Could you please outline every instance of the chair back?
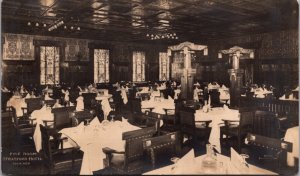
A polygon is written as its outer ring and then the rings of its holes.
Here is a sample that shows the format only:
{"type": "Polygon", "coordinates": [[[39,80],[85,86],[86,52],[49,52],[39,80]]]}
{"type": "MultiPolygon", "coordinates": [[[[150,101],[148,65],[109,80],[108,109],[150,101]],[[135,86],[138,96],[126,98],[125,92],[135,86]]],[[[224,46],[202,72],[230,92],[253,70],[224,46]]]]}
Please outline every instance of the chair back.
{"type": "Polygon", "coordinates": [[[14,107],[10,107],[11,111],[12,119],[13,124],[15,128],[18,128],[19,123],[18,125],[18,119],[16,113],[16,109],[14,107]]]}
{"type": "Polygon", "coordinates": [[[252,133],[248,133],[246,138],[249,143],[249,144],[262,147],[265,148],[272,149],[270,150],[282,151],[291,152],[293,147],[292,143],[285,141],[279,140],[281,139],[272,138],[256,134],[252,133]]]}
{"type": "Polygon", "coordinates": [[[155,127],[158,132],[159,132],[160,124],[160,120],[161,120],[163,115],[153,112],[146,111],[145,113],[146,117],[146,126],[149,127],[155,127]]]}
{"type": "Polygon", "coordinates": [[[181,131],[183,134],[192,135],[194,134],[195,126],[195,120],[194,113],[192,112],[180,111],[180,117],[181,131]]]}
{"type": "Polygon", "coordinates": [[[163,94],[163,98],[166,99],[168,99],[168,90],[166,89],[162,89],[164,90],[160,90],[160,94],[161,92],[163,94]]]}
{"type": "Polygon", "coordinates": [[[214,89],[210,91],[211,105],[211,106],[216,107],[216,106],[220,106],[220,91],[219,93],[217,89],[214,89]]]}
{"type": "Polygon", "coordinates": [[[91,120],[93,117],[93,113],[92,115],[91,111],[85,110],[84,111],[74,112],[70,112],[70,116],[68,117],[75,118],[74,121],[75,122],[77,123],[73,123],[72,127],[73,126],[76,126],[82,122],[83,121],[87,120],[91,120]]]}
{"type": "Polygon", "coordinates": [[[153,127],[147,127],[149,128],[145,128],[132,131],[126,132],[122,134],[122,139],[126,141],[125,144],[125,165],[126,167],[128,163],[138,159],[140,159],[143,157],[144,153],[143,144],[143,140],[146,139],[150,138],[156,133],[156,129],[153,127]]]}
{"type": "Polygon", "coordinates": [[[97,94],[95,93],[82,93],[82,95],[84,99],[83,102],[84,100],[84,107],[87,109],[91,108],[91,100],[94,100],[97,94]]]}
{"type": "Polygon", "coordinates": [[[29,99],[25,99],[25,101],[27,104],[27,113],[29,114],[33,112],[35,110],[37,110],[41,108],[42,106],[42,98],[27,98],[29,99]]]}
{"type": "Polygon", "coordinates": [[[12,93],[10,92],[1,92],[1,110],[4,111],[6,110],[7,101],[12,97],[12,93]]]}
{"type": "Polygon", "coordinates": [[[54,100],[44,100],[44,101],[47,106],[51,106],[52,107],[56,102],[55,98],[54,100]]]}
{"type": "Polygon", "coordinates": [[[135,99],[131,99],[131,104],[132,106],[131,107],[132,113],[141,113],[141,100],[139,99],[133,98],[135,99]]]}
{"type": "Polygon", "coordinates": [[[150,93],[141,93],[140,95],[141,101],[151,100],[150,99],[150,93]]]}
{"type": "Polygon", "coordinates": [[[252,132],[253,122],[254,117],[255,113],[255,111],[253,110],[251,111],[243,111],[241,112],[240,110],[240,117],[239,130],[242,136],[243,135],[244,135],[248,133],[248,132],[252,132]]]}
{"type": "Polygon", "coordinates": [[[156,149],[167,146],[174,146],[174,150],[179,141],[179,132],[171,132],[173,133],[169,133],[164,135],[148,138],[150,139],[144,139],[143,141],[143,145],[144,149],[148,150],[149,149],[156,149]]]}
{"type": "Polygon", "coordinates": [[[278,138],[279,132],[279,122],[274,113],[268,112],[269,111],[264,111],[257,110],[255,113],[253,123],[253,133],[254,133],[268,137],[278,138]]]}
{"type": "Polygon", "coordinates": [[[48,166],[51,165],[52,161],[51,147],[50,144],[49,139],[50,141],[50,136],[48,131],[47,128],[46,128],[42,125],[40,125],[41,136],[42,142],[42,154],[43,158],[48,166]]]}
{"type": "MultiPolygon", "coordinates": [[[[179,152],[179,145],[180,147],[179,140],[179,132],[173,132],[167,134],[143,140],[143,148],[148,151],[150,152],[152,163],[153,169],[155,166],[157,158],[155,157],[163,155],[165,156],[160,158],[165,158],[166,155],[170,157],[175,154],[179,152]]],[[[169,157],[168,160],[170,159],[169,157]]]]}
{"type": "Polygon", "coordinates": [[[69,92],[69,96],[70,102],[74,102],[72,103],[76,102],[76,100],[79,96],[79,90],[75,89],[71,89],[69,92]]]}
{"type": "Polygon", "coordinates": [[[56,108],[52,109],[52,113],[54,114],[54,127],[55,129],[60,130],[64,128],[71,127],[72,125],[72,119],[70,117],[70,112],[72,112],[76,109],[75,108],[74,106],[70,107],[66,107],[56,108]]]}

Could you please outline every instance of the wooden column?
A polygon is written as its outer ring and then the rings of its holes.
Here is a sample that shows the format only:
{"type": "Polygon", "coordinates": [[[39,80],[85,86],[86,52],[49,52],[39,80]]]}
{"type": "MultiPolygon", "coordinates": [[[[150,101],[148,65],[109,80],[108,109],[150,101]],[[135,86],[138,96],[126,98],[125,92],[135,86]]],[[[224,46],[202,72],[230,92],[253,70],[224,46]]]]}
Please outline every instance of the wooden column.
{"type": "Polygon", "coordinates": [[[193,93],[193,84],[195,71],[196,70],[191,68],[191,55],[188,49],[188,47],[184,47],[183,49],[184,55],[184,64],[183,73],[181,77],[181,84],[182,98],[187,99],[192,99],[193,93]]]}
{"type": "Polygon", "coordinates": [[[229,69],[228,71],[230,78],[230,106],[233,107],[237,107],[239,106],[240,94],[240,90],[241,90],[244,70],[240,69],[229,69]]]}

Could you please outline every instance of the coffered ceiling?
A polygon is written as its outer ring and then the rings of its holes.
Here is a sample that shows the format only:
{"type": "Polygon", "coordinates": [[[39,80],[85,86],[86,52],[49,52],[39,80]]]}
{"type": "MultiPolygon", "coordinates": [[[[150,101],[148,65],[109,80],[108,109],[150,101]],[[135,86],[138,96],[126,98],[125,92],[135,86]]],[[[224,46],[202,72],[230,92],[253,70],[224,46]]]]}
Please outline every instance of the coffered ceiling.
{"type": "Polygon", "coordinates": [[[70,37],[132,42],[158,42],[146,37],[147,34],[168,32],[175,33],[178,39],[163,39],[168,43],[177,43],[183,41],[205,41],[213,39],[227,38],[249,34],[261,33],[289,29],[294,29],[298,27],[298,5],[296,0],[3,0],[2,5],[2,31],[7,32],[70,37]],[[49,31],[50,27],[57,25],[60,20],[64,23],[49,31]]]}

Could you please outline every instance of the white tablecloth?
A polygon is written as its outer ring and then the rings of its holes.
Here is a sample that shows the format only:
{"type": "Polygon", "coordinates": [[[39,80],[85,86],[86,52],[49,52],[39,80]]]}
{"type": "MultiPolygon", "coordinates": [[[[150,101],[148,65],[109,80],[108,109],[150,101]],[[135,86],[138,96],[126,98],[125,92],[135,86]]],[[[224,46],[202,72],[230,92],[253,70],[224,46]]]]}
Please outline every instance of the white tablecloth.
{"type": "Polygon", "coordinates": [[[206,155],[202,155],[198,157],[194,158],[194,151],[192,150],[188,153],[175,164],[174,164],[164,167],[145,173],[143,174],[146,175],[200,175],[206,175],[210,174],[219,175],[228,175],[226,174],[235,175],[269,175],[277,175],[277,174],[268,170],[254,166],[249,164],[249,169],[245,170],[242,170],[238,168],[234,167],[234,165],[230,158],[222,155],[218,155],[217,158],[217,169],[213,170],[210,170],[210,172],[205,171],[202,167],[202,162],[206,155]],[[223,163],[223,167],[219,167],[222,165],[219,163],[223,163]]]}
{"type": "Polygon", "coordinates": [[[22,110],[23,106],[25,109],[27,106],[26,101],[25,103],[25,98],[21,98],[21,96],[12,96],[7,102],[7,107],[14,107],[16,109],[16,113],[17,117],[23,116],[23,112],[22,110]]]}
{"type": "Polygon", "coordinates": [[[120,151],[124,151],[125,143],[122,139],[122,133],[124,132],[136,130],[141,128],[129,124],[126,120],[122,121],[109,122],[105,125],[99,123],[98,118],[95,118],[89,126],[85,126],[81,123],[78,127],[67,128],[60,131],[65,136],[72,139],[80,148],[84,153],[80,174],[83,175],[89,175],[93,174],[93,171],[99,170],[104,168],[103,163],[103,159],[105,158],[105,154],[102,152],[102,148],[107,147],[120,151]]]}
{"type": "Polygon", "coordinates": [[[161,98],[160,101],[155,101],[153,97],[151,97],[151,99],[146,101],[142,101],[141,104],[142,109],[145,108],[155,108],[151,111],[153,112],[161,114],[165,114],[164,108],[169,109],[174,109],[175,111],[175,107],[174,100],[172,99],[165,99],[161,98]]]}
{"type": "Polygon", "coordinates": [[[299,126],[295,126],[297,127],[290,128],[287,130],[284,139],[284,141],[291,142],[293,144],[292,151],[287,153],[287,165],[290,166],[294,166],[295,164],[295,158],[299,158],[299,126]]]}
{"type": "MultiPolygon", "coordinates": [[[[34,141],[36,150],[38,153],[41,149],[42,145],[41,133],[39,124],[40,125],[41,124],[44,126],[43,120],[53,120],[54,118],[53,114],[51,112],[51,108],[46,108],[48,107],[44,106],[39,110],[36,110],[31,113],[30,119],[37,119],[33,122],[36,123],[36,127],[33,136],[34,141]]],[[[48,124],[51,125],[51,123],[48,124]]]]}
{"type": "Polygon", "coordinates": [[[209,139],[209,142],[213,145],[215,145],[216,149],[220,152],[221,152],[220,137],[220,123],[223,123],[222,119],[229,120],[239,120],[239,114],[238,110],[227,109],[221,108],[213,108],[207,113],[206,113],[201,110],[197,110],[195,114],[195,121],[206,121],[211,120],[213,121],[209,124],[212,128],[209,139]]]}
{"type": "Polygon", "coordinates": [[[106,99],[107,100],[112,97],[112,94],[108,94],[104,95],[96,96],[95,99],[99,101],[99,100],[103,100],[106,99]]]}

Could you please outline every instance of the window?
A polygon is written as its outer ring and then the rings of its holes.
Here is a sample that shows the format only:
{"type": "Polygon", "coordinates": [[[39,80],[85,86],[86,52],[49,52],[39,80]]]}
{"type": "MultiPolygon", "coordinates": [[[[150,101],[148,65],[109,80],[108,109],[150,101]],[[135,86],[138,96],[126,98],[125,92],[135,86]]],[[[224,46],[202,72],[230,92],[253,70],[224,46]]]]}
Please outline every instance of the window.
{"type": "Polygon", "coordinates": [[[101,49],[94,49],[94,83],[104,83],[109,82],[109,50],[101,49]]]}
{"type": "Polygon", "coordinates": [[[169,80],[169,57],[168,57],[166,52],[160,52],[159,55],[159,79],[160,81],[164,81],[169,80]]]}
{"type": "Polygon", "coordinates": [[[145,53],[140,51],[137,51],[133,52],[133,80],[134,82],[138,82],[145,81],[145,53]]]}
{"type": "Polygon", "coordinates": [[[41,58],[40,65],[40,71],[41,69],[40,76],[40,81],[41,85],[50,84],[48,85],[59,84],[59,47],[49,46],[41,46],[40,49],[40,60],[41,58]]]}

